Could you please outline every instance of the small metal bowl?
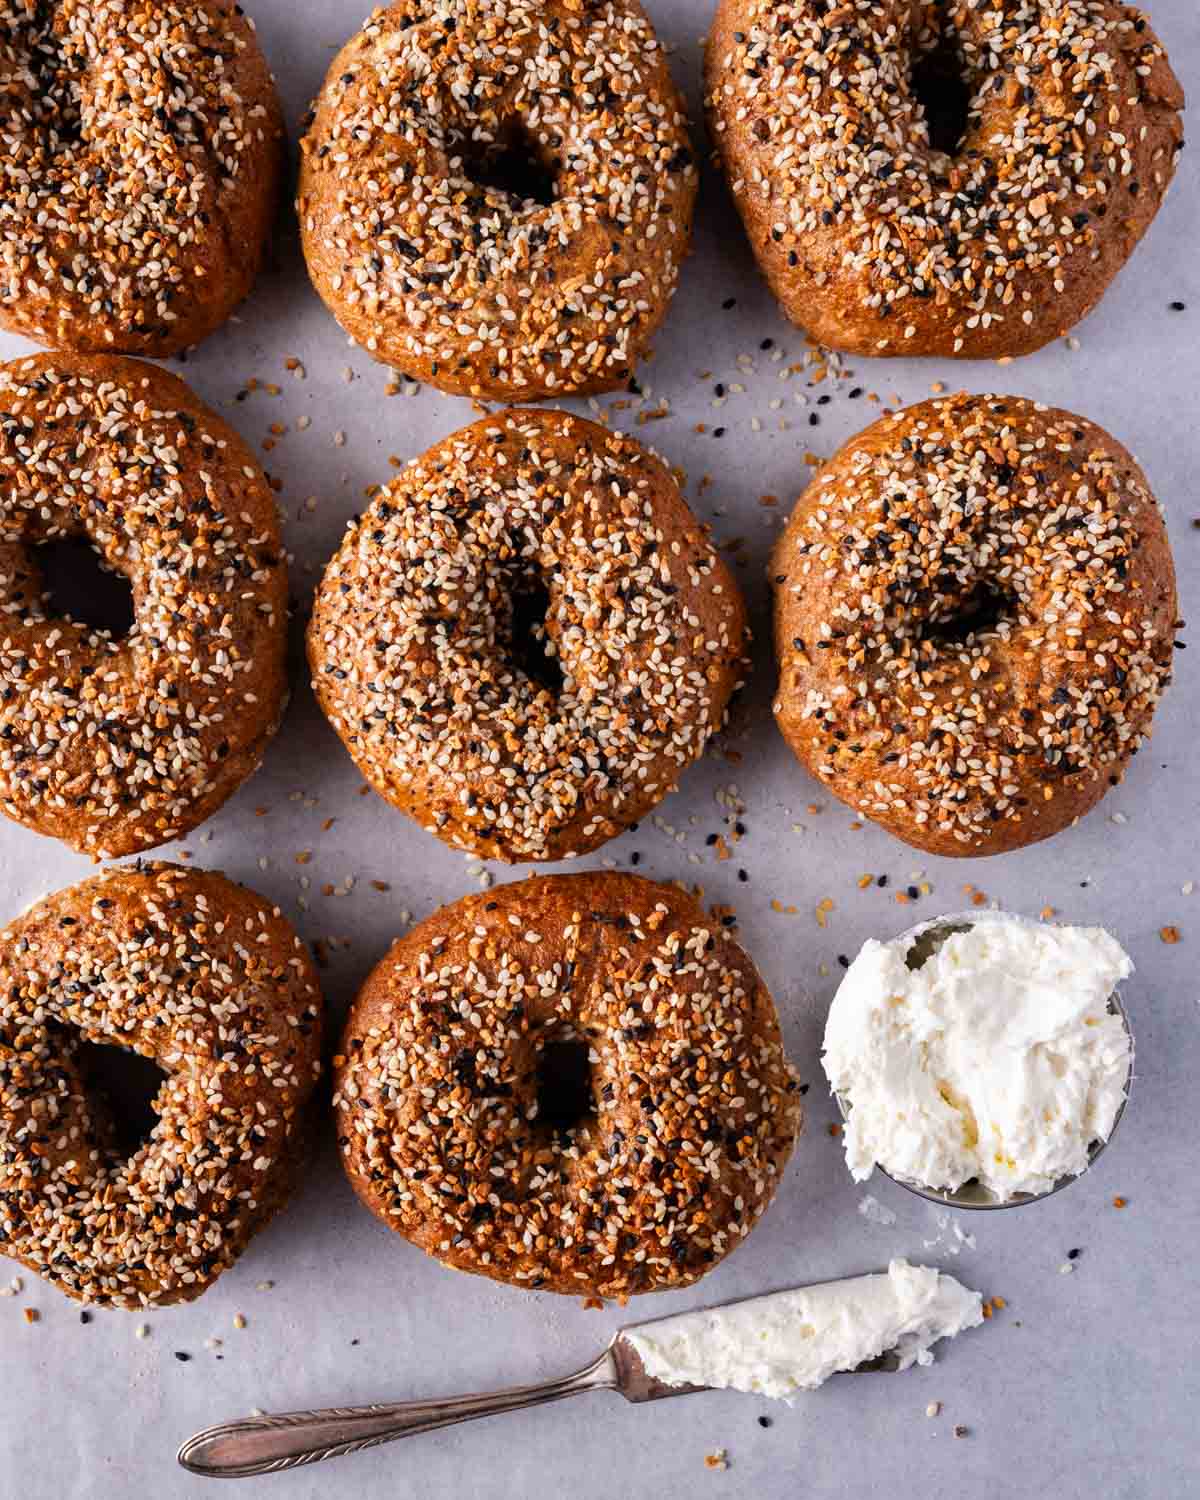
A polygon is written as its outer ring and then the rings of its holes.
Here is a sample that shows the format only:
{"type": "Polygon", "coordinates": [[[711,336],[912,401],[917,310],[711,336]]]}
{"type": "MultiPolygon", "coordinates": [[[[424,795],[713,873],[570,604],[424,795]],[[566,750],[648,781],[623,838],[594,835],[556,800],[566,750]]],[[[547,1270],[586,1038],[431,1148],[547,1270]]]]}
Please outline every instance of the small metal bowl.
{"type": "MultiPolygon", "coordinates": [[[[928,1201],[951,1208],[967,1210],[1000,1210],[1020,1207],[1049,1198],[1079,1180],[1104,1152],[1116,1133],[1128,1105],[1134,1074],[1134,1037],[1129,1020],[1118,991],[1108,1001],[1109,1012],[1119,1016],[1129,1041],[1129,1068],[1123,1097],[1107,1138],[1094,1140],[1089,1146],[1087,1165],[1081,1173],[1060,1178],[1042,1193],[1019,1193],[1002,1200],[976,1179],[970,1179],[955,1190],[938,1190],[889,1171],[877,1162],[875,1169],[911,1193],[928,1201]]],[[[924,939],[927,950],[920,958],[920,962],[934,953],[953,933],[994,920],[1019,920],[1032,926],[1043,925],[1018,915],[985,910],[943,915],[918,925],[900,936],[909,938],[906,961],[924,939]]],[[[836,1091],[834,1097],[844,1120],[849,1118],[851,1105],[836,1091]]]]}

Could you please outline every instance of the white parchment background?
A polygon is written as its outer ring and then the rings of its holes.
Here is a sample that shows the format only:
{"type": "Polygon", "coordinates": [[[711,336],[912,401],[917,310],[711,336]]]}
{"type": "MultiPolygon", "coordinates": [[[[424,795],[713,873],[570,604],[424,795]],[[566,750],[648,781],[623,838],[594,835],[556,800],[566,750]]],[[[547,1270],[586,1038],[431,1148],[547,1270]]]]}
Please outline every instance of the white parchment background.
{"type": "MultiPolygon", "coordinates": [[[[591,859],[703,884],[707,900],[736,902],[743,937],[780,1001],[790,1051],[810,1084],[809,1123],[776,1204],[745,1247],[692,1292],[647,1299],[635,1318],[882,1266],[895,1253],[941,1265],[1009,1306],[992,1323],[949,1348],[930,1372],[836,1380],[794,1409],[771,1408],[750,1397],[714,1394],[635,1409],[608,1395],[433,1435],[296,1474],[241,1484],[261,1496],[519,1500],[567,1493],[575,1500],[729,1494],[771,1500],[841,1500],[881,1493],[899,1500],[1186,1500],[1200,1489],[1195,1342],[1200,1319],[1197,1079],[1200,1074],[1200,899],[1181,890],[1200,875],[1200,718],[1191,653],[1183,653],[1152,744],[1097,813],[1048,844],[990,862],[926,859],[873,828],[858,829],[795,765],[772,724],[763,567],[778,522],[806,480],[805,452],[825,455],[878,412],[852,385],[892,402],[923,399],[933,383],[1017,393],[1072,407],[1107,426],[1137,453],[1169,515],[1187,615],[1200,612],[1200,437],[1200,192],[1194,148],[1148,240],[1070,349],[1063,341],[1014,366],[854,361],[855,379],[809,388],[805,373],[779,378],[805,351],[761,287],[720,183],[704,178],[696,250],[642,382],[672,415],[638,428],[636,407],[612,415],[687,470],[691,503],[731,541],[758,628],[757,670],[733,745],[741,764],[711,755],[660,811],[676,836],[650,821],[591,859]],[[841,954],[938,911],[962,909],[968,881],[1007,907],[1111,926],[1139,966],[1126,992],[1139,1043],[1136,1093],[1116,1143],[1090,1178],[1029,1211],[961,1220],[978,1244],[952,1256],[955,1238],[928,1206],[883,1181],[870,1187],[897,1220],[886,1228],[857,1212],[863,1196],[844,1171],[816,1053],[841,954]],[[735,785],[748,834],[727,863],[704,839],[728,828],[718,794],[735,785]],[[911,910],[892,898],[916,877],[934,888],[911,910]],[[864,872],[890,874],[889,890],[856,888],[864,872]],[[709,1473],[704,1456],[725,1447],[731,1468],[709,1473]],[[1072,1247],[1083,1247],[1073,1275],[1058,1273],[1072,1247]],[[1162,925],[1179,925],[1183,943],[1163,945],[1162,925]],[[710,406],[718,380],[732,391],[719,411],[710,406]],[[827,897],[835,903],[822,930],[813,911],[827,897]]],[[[200,1496],[205,1486],[174,1467],[179,1440],[209,1422],[249,1412],[462,1392],[562,1372],[592,1356],[622,1316],[449,1273],[387,1232],[352,1200],[327,1140],[304,1191],[224,1279],[193,1306],[149,1315],[150,1337],[136,1339],[137,1314],[102,1312],[83,1328],[75,1305],[32,1278],[0,1305],[0,1500],[200,1496]]],[[[281,481],[299,625],[315,578],[371,483],[475,415],[469,403],[429,391],[386,398],[387,372],[350,348],[307,285],[290,221],[276,261],[239,317],[186,363],[185,377],[257,447],[277,422],[289,429],[263,460],[281,481]],[[282,388],[234,401],[251,377],[282,388]]],[[[292,710],[260,773],[207,827],[178,846],[277,900],[310,941],[333,938],[324,980],[335,1017],[404,922],[478,886],[479,870],[370,796],[314,707],[297,651],[292,710]]],[[[248,0],[295,129],[335,50],[361,19],[359,7],[328,0],[248,0]]],[[[90,872],[84,859],[7,822],[0,828],[0,919],[90,872]]],[[[708,0],[648,0],[694,106],[708,0]]],[[[1154,0],[1153,18],[1189,91],[1200,99],[1200,17],[1195,0],[1154,0]]],[[[5,359],[29,346],[0,338],[5,359]]],[[[20,1268],[0,1261],[0,1288],[20,1268]]]]}

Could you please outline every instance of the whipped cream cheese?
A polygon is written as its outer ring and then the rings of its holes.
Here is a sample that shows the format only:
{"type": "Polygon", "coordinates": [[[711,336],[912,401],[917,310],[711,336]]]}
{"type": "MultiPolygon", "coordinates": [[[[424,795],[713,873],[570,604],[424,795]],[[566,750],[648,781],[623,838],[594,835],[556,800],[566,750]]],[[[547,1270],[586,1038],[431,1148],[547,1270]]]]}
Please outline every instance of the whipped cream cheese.
{"type": "Polygon", "coordinates": [[[828,1377],[895,1350],[901,1368],[932,1363],[931,1344],[983,1322],[981,1297],[942,1272],[893,1259],[886,1275],[870,1275],[772,1294],[721,1307],[688,1313],[627,1330],[624,1335],[639,1355],[648,1375],[672,1385],[690,1384],[733,1389],[785,1400],[821,1385],[828,1377]]]}
{"type": "Polygon", "coordinates": [[[1052,926],[994,913],[946,919],[947,926],[971,926],[953,933],[915,968],[905,963],[915,940],[912,932],[889,942],[868,941],[850,967],[832,1003],[825,1033],[823,1063],[832,1088],[849,1108],[843,1134],[847,1162],[854,1179],[865,1180],[876,1166],[930,1188],[954,1190],[974,1177],[1000,1200],[1048,1191],[1056,1181],[1086,1169],[1090,1143],[1108,1138],[1125,1095],[1131,1061],[1129,1036],[1121,1019],[1107,1008],[1109,999],[1134,966],[1116,939],[1100,928],[1052,926]]]}

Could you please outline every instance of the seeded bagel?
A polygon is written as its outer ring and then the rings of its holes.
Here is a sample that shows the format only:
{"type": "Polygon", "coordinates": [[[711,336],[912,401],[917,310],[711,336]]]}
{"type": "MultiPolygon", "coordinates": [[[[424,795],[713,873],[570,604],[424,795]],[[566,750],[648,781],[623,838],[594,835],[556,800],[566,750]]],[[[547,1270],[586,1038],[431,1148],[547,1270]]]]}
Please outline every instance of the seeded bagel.
{"type": "Polygon", "coordinates": [[[259,465],[240,439],[177,378],[154,366],[119,357],[48,355],[0,366],[0,807],[17,821],[95,856],[143,851],[184,834],[214,812],[256,767],[280,720],[286,696],[286,569],[273,494],[259,465]],[[104,568],[127,577],[132,591],[134,625],[125,637],[53,614],[39,549],[68,539],[89,541],[104,568]]]}
{"type": "Polygon", "coordinates": [[[521,401],[609,390],[626,383],[667,309],[689,241],[697,180],[684,108],[649,20],[637,0],[401,0],[376,12],[333,61],[303,142],[298,209],[308,270],[319,293],[345,330],[374,357],[445,391],[500,401],[521,401]]]}
{"type": "Polygon", "coordinates": [[[709,124],[758,260],[786,315],[826,345],[864,355],[932,355],[983,358],[1028,354],[1067,331],[1095,306],[1156,215],[1171,180],[1182,141],[1182,89],[1143,13],[1113,0],[1012,0],[984,5],[975,0],[720,0],[707,51],[706,98],[709,124]]]}
{"type": "Polygon", "coordinates": [[[70,1296],[95,1305],[138,1308],[192,1300],[228,1268],[287,1197],[304,1153],[306,1108],[320,1069],[322,1002],[315,971],[305,948],[276,908],[217,873],[151,864],[113,869],[40,902],[0,932],[0,1253],[12,1256],[70,1296]],[[92,1085],[87,1044],[124,1048],[153,1060],[166,1075],[153,1101],[157,1119],[148,1139],[127,1156],[118,1144],[116,1119],[106,1095],[92,1085]]]}
{"type": "Polygon", "coordinates": [[[448,1265],[534,1290],[613,1297],[686,1286],[707,1272],[748,1235],[774,1194],[802,1120],[798,1082],[784,1055],[775,1006],[754,965],[727,930],[678,888],[616,873],[538,877],[453,903],[413,929],[372,972],[352,1008],[335,1064],[335,1111],[344,1166],[360,1199],[391,1228],[448,1265]],[[547,1073],[573,1071],[554,1050],[575,1049],[574,1089],[547,1073]]]}
{"type": "Polygon", "coordinates": [[[366,780],[384,797],[453,846],[505,861],[548,861],[590,851],[638,820],[670,790],[719,726],[744,662],[745,614],[735,583],[662,462],[635,441],[563,412],[509,410],[480,421],[437,444],[388,484],[350,529],[318,588],[308,639],[315,693],[366,780]]]}
{"type": "Polygon", "coordinates": [[[1051,836],[1090,810],[1121,777],[1144,737],[1170,675],[1178,609],[1172,557],[1161,512],[1136,461],[1113,437],[1083,418],[1015,397],[959,394],[885,416],[844,446],[818,473],[795,508],[772,561],[779,682],[775,718],[796,755],[836,795],[916,848],[943,855],[984,855],[1015,849],[1051,836]]]}
{"type": "Polygon", "coordinates": [[[278,201],[285,150],[281,108],[251,23],[231,0],[0,0],[0,324],[58,349],[166,357],[198,341],[222,324],[254,284],[278,201]]]}

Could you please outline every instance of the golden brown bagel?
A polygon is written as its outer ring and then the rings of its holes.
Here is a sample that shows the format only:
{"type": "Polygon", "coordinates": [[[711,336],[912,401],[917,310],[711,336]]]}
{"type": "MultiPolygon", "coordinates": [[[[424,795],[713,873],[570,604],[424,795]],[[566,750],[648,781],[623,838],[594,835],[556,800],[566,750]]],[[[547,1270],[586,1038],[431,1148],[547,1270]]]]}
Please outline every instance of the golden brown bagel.
{"type": "Polygon", "coordinates": [[[784,1055],[774,1003],[751,961],[725,928],[678,889],[625,874],[536,877],[446,906],[399,941],[370,975],[352,1008],[336,1062],[335,1107],[344,1166],[359,1197],[385,1224],[448,1265],[530,1289],[609,1297],[682,1287],[704,1275],[750,1232],[776,1190],[802,1119],[797,1080],[784,1055]],[[575,1048],[575,1089],[550,1088],[547,1073],[572,1069],[560,1050],[575,1048]]]}
{"type": "Polygon", "coordinates": [[[278,201],[285,150],[281,108],[251,23],[232,0],[0,0],[0,324],[43,343],[65,350],[165,357],[195,343],[221,325],[254,284],[278,201]]]}
{"type": "Polygon", "coordinates": [[[85,853],[114,856],[149,849],[188,832],[213,813],[258,765],[286,701],[287,575],[274,498],[262,469],[241,440],[176,377],[151,364],[117,357],[57,354],[0,365],[0,811],[85,853]],[[133,595],[134,626],[124,638],[51,613],[39,548],[69,539],[88,540],[108,570],[127,576],[133,595]]]}
{"type": "Polygon", "coordinates": [[[305,1110],[320,1068],[322,1000],[309,954],[277,909],[216,873],[153,863],[113,869],[40,902],[0,932],[0,1252],[14,1257],[69,1296],[97,1305],[139,1308],[192,1300],[229,1267],[288,1196],[303,1151],[305,1110]],[[156,1122],[150,1137],[126,1157],[109,1101],[91,1083],[86,1043],[128,1049],[156,1062],[166,1076],[154,1100],[156,1122]]]}
{"type": "Polygon", "coordinates": [[[1170,680],[1178,606],[1171,553],[1161,513],[1135,460],[1113,437],[1083,418],[1015,397],[958,395],[926,402],[884,417],[849,442],[818,472],[796,507],[771,561],[780,680],[774,713],[796,756],[839,797],[913,846],[945,856],[1001,853],[1049,837],[1091,809],[1118,781],[1149,728],[1161,692],[1170,680]]]}
{"type": "Polygon", "coordinates": [[[719,726],[744,663],[745,611],[734,580],[662,462],[636,441],[560,411],[508,410],[486,418],[436,444],[383,489],[347,534],[318,588],[307,640],[315,694],[366,779],[384,797],[454,846],[508,862],[556,860],[590,851],[634,823],[667,794],[719,726]]]}
{"type": "Polygon", "coordinates": [[[932,355],[980,358],[1027,354],[1064,333],[1095,306],[1158,212],[1182,146],[1182,90],[1144,14],[1115,0],[1008,0],[1003,4],[940,0],[720,0],[707,47],[706,103],[710,128],[756,255],[786,315],[826,345],[864,355],[932,355]],[[958,140],[953,92],[965,88],[965,126],[958,140]]]}
{"type": "Polygon", "coordinates": [[[651,25],[637,0],[443,0],[436,7],[402,1],[375,13],[332,63],[303,144],[298,210],[310,276],[335,318],[371,355],[445,391],[499,401],[526,401],[609,390],[626,383],[666,311],[689,243],[697,179],[684,108],[651,25]]]}

